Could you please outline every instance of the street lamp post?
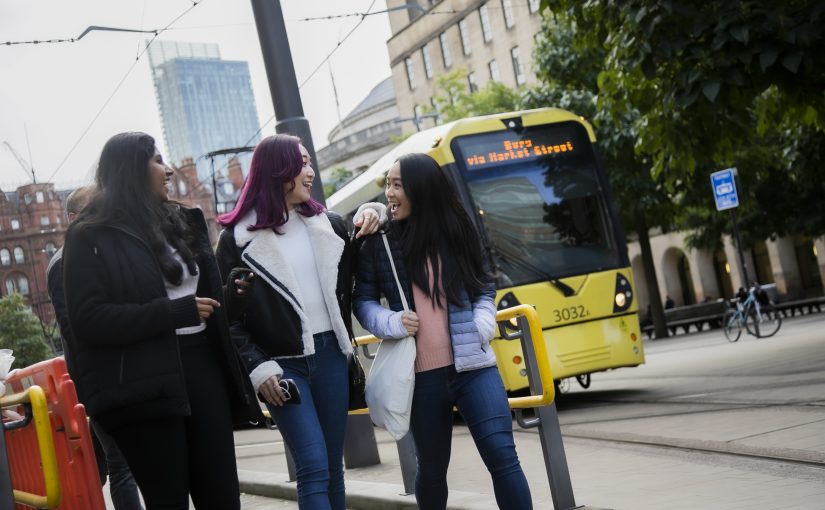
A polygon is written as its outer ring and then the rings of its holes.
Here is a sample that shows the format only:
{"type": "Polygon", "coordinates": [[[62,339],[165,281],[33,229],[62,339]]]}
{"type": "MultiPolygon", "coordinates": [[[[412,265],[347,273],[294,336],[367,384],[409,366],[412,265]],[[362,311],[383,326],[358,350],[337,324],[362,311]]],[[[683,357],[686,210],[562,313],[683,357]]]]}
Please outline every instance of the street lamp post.
{"type": "MultiPolygon", "coordinates": [[[[275,128],[277,133],[287,133],[300,137],[309,154],[311,161],[317,162],[314,146],[308,122],[304,114],[283,16],[279,0],[251,0],[254,15],[277,122],[275,128]]],[[[312,198],[325,204],[320,169],[316,170],[312,190],[312,198]]]]}

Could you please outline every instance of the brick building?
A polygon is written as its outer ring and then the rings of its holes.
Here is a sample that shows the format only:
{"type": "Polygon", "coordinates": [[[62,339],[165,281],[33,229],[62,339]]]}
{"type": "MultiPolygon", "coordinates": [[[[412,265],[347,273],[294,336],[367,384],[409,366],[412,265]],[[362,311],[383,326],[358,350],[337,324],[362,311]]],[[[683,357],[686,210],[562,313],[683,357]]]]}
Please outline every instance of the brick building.
{"type": "Polygon", "coordinates": [[[24,296],[34,312],[46,323],[53,322],[54,314],[47,292],[46,271],[50,258],[62,244],[66,227],[63,205],[68,192],[56,192],[52,183],[32,183],[17,188],[15,192],[4,193],[0,192],[0,283],[0,292],[4,295],[17,292],[24,296]]]}

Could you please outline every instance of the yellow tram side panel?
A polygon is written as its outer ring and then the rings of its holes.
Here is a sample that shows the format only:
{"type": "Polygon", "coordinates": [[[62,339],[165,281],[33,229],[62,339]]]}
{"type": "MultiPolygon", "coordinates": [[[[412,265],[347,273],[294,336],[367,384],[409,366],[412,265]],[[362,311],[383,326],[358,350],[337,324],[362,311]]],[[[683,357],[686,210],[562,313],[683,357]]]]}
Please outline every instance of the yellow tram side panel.
{"type": "MultiPolygon", "coordinates": [[[[637,313],[637,303],[630,268],[624,268],[563,279],[562,281],[577,291],[574,296],[566,297],[550,283],[544,282],[498,290],[497,303],[506,293],[513,293],[519,302],[535,306],[542,323],[543,332],[554,380],[615,368],[635,366],[644,363],[644,351],[637,313]],[[613,309],[617,272],[629,280],[634,298],[627,311],[614,315],[613,309]],[[572,315],[580,315],[583,310],[588,314],[582,319],[573,319],[572,315]]],[[[520,342],[499,339],[493,340],[492,345],[497,357],[499,370],[506,389],[510,391],[526,388],[528,383],[524,370],[525,366],[520,342]],[[521,361],[515,364],[514,359],[521,361]]]]}

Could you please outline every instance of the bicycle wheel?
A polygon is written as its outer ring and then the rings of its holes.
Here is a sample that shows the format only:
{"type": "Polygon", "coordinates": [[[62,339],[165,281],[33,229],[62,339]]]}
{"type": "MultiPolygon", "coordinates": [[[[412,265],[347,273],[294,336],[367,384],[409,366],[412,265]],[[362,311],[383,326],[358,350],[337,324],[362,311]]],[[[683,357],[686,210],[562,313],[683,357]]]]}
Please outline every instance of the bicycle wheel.
{"type": "Polygon", "coordinates": [[[750,315],[746,323],[747,328],[749,333],[759,338],[766,338],[775,335],[778,331],[781,325],[781,318],[777,312],[765,310],[758,315],[753,311],[750,315]]]}
{"type": "Polygon", "coordinates": [[[739,315],[736,310],[730,310],[726,311],[723,317],[723,328],[726,338],[731,342],[736,342],[741,337],[742,325],[739,315]]]}

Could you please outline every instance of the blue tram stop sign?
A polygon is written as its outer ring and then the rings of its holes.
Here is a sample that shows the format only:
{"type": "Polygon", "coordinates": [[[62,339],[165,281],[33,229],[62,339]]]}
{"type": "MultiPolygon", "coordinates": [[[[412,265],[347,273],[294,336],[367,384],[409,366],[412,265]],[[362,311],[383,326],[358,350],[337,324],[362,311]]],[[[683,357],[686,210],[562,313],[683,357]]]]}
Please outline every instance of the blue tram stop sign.
{"type": "Polygon", "coordinates": [[[717,210],[719,211],[738,207],[739,203],[735,180],[736,168],[728,168],[711,174],[711,183],[717,210]]]}

